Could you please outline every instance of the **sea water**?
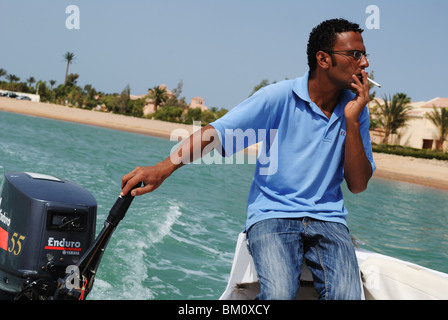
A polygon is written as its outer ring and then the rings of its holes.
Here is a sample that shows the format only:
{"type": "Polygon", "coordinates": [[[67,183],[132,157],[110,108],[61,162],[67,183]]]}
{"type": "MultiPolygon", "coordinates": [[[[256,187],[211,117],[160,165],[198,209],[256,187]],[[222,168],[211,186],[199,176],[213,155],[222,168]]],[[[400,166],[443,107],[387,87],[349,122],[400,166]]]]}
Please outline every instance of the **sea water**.
{"type": "MultiPolygon", "coordinates": [[[[136,198],[111,238],[99,267],[94,287],[87,299],[218,299],[224,290],[230,272],[237,237],[244,227],[246,202],[255,166],[247,163],[230,165],[207,165],[191,164],[177,171],[155,192],[136,198]]],[[[0,175],[10,171],[27,171],[49,174],[81,185],[92,193],[98,202],[97,233],[101,230],[110,209],[119,195],[122,176],[137,166],[153,165],[167,157],[175,144],[171,141],[142,135],[70,123],[0,112],[0,175]]],[[[448,192],[409,184],[373,178],[367,191],[359,195],[351,195],[343,185],[347,208],[350,212],[348,222],[352,233],[363,248],[392,256],[448,273],[448,192]]]]}

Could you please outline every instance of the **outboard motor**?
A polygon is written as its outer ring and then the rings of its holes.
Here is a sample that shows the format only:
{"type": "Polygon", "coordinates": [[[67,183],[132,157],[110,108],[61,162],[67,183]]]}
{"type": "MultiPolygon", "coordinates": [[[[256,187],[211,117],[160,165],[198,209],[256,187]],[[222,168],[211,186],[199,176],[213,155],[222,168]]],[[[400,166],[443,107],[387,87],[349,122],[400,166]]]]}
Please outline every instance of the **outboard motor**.
{"type": "Polygon", "coordinates": [[[60,278],[65,276],[67,268],[72,265],[76,265],[87,250],[93,243],[95,236],[97,203],[93,196],[85,189],[75,184],[51,176],[31,173],[14,172],[5,174],[0,190],[0,291],[4,298],[13,298],[36,279],[42,280],[38,290],[44,295],[49,291],[54,290],[53,282],[60,278]]]}
{"type": "Polygon", "coordinates": [[[6,173],[0,187],[0,299],[53,300],[84,300],[92,288],[95,275],[101,259],[112,233],[123,218],[133,199],[130,193],[124,197],[119,197],[111,210],[102,230],[95,240],[97,202],[93,196],[85,189],[71,182],[46,175],[31,173],[14,172],[6,173]]]}

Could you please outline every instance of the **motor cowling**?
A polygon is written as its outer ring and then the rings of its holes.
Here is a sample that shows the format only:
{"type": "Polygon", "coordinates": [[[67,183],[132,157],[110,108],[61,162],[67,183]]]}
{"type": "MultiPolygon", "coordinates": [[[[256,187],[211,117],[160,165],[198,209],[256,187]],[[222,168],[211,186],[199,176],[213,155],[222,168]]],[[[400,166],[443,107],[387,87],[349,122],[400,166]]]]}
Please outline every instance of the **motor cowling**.
{"type": "Polygon", "coordinates": [[[70,268],[76,265],[95,240],[96,218],[97,204],[95,198],[85,189],[71,182],[46,175],[21,172],[12,172],[5,174],[0,187],[0,294],[3,299],[13,298],[27,286],[35,280],[39,280],[42,285],[36,292],[41,291],[43,296],[48,295],[52,283],[57,283],[58,278],[63,278],[70,268]]]}

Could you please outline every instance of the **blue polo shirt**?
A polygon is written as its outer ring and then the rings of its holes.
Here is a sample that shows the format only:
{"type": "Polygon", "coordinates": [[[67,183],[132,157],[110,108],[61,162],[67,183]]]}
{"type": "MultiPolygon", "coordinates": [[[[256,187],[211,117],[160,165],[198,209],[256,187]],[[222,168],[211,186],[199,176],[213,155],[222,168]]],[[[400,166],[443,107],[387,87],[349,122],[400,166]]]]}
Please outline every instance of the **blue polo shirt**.
{"type": "MultiPolygon", "coordinates": [[[[211,124],[217,131],[226,157],[230,156],[256,142],[261,142],[261,147],[258,155],[255,172],[248,199],[246,230],[259,221],[271,218],[291,218],[310,217],[321,220],[337,222],[346,225],[347,210],[344,205],[341,183],[344,179],[344,149],[346,134],[344,111],[346,104],[354,98],[354,94],[347,90],[342,92],[340,99],[329,120],[318,107],[310,100],[308,89],[309,72],[302,77],[284,81],[262,88],[249,98],[234,108],[221,118],[211,124]]],[[[373,160],[369,130],[369,113],[366,106],[360,115],[360,130],[365,152],[374,172],[376,167],[373,160]]]]}

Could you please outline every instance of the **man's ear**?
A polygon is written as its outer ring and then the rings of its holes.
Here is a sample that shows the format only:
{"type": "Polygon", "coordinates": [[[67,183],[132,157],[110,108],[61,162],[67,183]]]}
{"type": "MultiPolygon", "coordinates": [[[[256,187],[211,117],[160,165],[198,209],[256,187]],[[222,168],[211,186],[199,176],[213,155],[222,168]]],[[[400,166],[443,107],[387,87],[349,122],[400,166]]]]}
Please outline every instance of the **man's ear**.
{"type": "Polygon", "coordinates": [[[332,63],[332,61],[331,56],[327,53],[323,51],[319,51],[316,53],[316,57],[317,63],[322,69],[328,69],[332,63]]]}

